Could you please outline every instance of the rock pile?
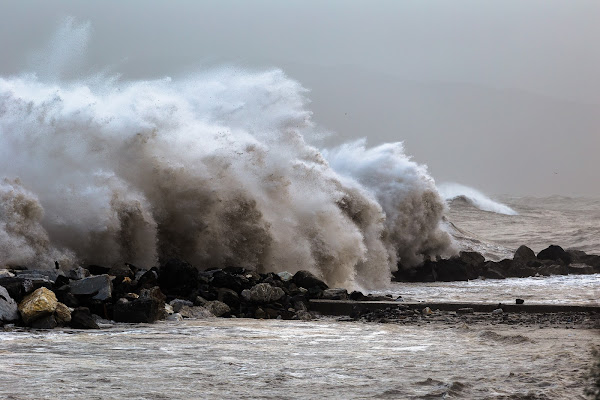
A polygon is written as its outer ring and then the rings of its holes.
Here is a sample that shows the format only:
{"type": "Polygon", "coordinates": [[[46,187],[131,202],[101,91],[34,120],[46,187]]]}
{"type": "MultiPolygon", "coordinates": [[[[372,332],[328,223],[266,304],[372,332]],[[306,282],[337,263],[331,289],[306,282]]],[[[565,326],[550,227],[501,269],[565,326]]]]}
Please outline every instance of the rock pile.
{"type": "Polygon", "coordinates": [[[600,255],[589,255],[582,251],[576,250],[564,250],[561,246],[552,245],[536,254],[526,246],[521,246],[516,250],[513,259],[506,259],[499,261],[493,261],[485,260],[484,256],[476,252],[462,252],[457,256],[448,259],[428,260],[418,267],[413,269],[405,269],[400,265],[393,278],[396,281],[421,282],[446,281],[465,281],[479,278],[494,279],[503,279],[511,277],[524,277],[558,275],[579,274],[589,274],[600,273],[600,255]]]}
{"type": "Polygon", "coordinates": [[[75,328],[98,328],[97,320],[102,319],[133,323],[150,323],[161,319],[180,320],[184,318],[229,317],[298,319],[304,320],[313,318],[308,309],[308,300],[313,298],[336,299],[354,299],[374,300],[373,296],[365,296],[359,292],[348,293],[345,289],[331,289],[321,280],[308,271],[300,271],[293,275],[287,272],[263,274],[235,267],[202,271],[182,260],[172,259],[157,268],[145,270],[130,264],[110,268],[91,264],[88,268],[79,267],[65,273],[60,270],[41,271],[22,268],[12,268],[0,270],[0,325],[10,322],[25,326],[50,329],[60,325],[75,328]]]}

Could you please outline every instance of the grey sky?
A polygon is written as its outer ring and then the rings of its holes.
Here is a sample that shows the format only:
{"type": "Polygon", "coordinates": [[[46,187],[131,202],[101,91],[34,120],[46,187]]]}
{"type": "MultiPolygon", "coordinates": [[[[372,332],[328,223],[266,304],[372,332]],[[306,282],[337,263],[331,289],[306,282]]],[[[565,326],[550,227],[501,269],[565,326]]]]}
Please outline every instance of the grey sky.
{"type": "Polygon", "coordinates": [[[310,89],[315,120],[337,134],[325,144],[366,136],[371,144],[404,139],[407,150],[419,162],[427,164],[437,181],[456,181],[491,193],[600,195],[600,112],[600,53],[597,42],[600,37],[600,3],[596,0],[398,1],[143,1],[25,1],[3,2],[0,17],[0,75],[19,73],[31,60],[31,51],[44,45],[64,17],[73,16],[80,22],[91,21],[92,31],[84,70],[96,71],[107,68],[128,78],[147,78],[173,75],[204,66],[225,63],[255,68],[280,67],[310,89]]]}

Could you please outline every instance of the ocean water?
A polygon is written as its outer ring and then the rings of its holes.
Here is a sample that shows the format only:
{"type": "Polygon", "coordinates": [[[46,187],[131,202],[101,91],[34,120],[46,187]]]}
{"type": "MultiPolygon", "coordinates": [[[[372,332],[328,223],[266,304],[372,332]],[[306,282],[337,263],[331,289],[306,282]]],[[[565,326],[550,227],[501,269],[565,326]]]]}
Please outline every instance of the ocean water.
{"type": "Polygon", "coordinates": [[[0,332],[1,377],[0,397],[4,399],[206,399],[225,398],[248,399],[582,399],[588,385],[593,343],[598,343],[598,332],[582,329],[548,329],[494,326],[474,328],[467,326],[430,325],[410,326],[322,320],[309,322],[231,319],[211,319],[207,320],[132,326],[124,325],[98,331],[0,332]]]}

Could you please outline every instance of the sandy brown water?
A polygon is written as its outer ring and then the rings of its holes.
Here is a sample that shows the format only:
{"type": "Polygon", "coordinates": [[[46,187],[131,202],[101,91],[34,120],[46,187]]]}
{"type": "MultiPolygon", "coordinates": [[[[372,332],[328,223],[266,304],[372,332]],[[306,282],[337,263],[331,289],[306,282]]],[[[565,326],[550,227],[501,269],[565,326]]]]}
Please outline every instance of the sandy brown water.
{"type": "Polygon", "coordinates": [[[437,324],[418,326],[337,321],[326,319],[308,322],[234,319],[210,319],[175,323],[163,322],[151,325],[118,325],[98,331],[57,330],[49,332],[0,332],[0,399],[205,399],[228,398],[360,399],[457,398],[480,399],[521,398],[582,399],[592,358],[592,347],[600,345],[598,332],[594,330],[526,327],[450,325],[437,324]]]}

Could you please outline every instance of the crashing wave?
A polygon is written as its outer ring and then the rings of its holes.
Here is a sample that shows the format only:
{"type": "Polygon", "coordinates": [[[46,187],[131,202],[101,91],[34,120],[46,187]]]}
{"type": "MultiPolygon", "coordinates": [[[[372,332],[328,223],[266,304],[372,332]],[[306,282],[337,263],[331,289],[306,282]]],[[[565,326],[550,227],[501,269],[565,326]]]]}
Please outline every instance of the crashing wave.
{"type": "Polygon", "coordinates": [[[465,202],[481,210],[508,215],[519,215],[516,211],[509,207],[501,203],[495,201],[475,189],[455,183],[441,183],[438,187],[439,192],[446,202],[459,201],[465,202]]]}

